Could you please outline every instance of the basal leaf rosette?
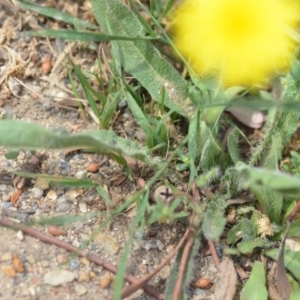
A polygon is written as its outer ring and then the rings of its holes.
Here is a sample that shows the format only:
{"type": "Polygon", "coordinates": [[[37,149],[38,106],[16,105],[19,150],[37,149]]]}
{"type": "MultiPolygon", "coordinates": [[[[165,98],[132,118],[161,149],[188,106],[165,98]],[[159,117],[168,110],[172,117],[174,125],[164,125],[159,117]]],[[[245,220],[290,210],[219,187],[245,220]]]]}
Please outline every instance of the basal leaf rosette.
{"type": "Polygon", "coordinates": [[[175,10],[172,30],[174,37],[174,43],[193,69],[201,76],[214,77],[222,82],[225,87],[236,85],[251,86],[265,84],[272,78],[282,72],[288,70],[291,65],[295,51],[299,43],[297,31],[300,23],[300,1],[296,0],[186,0],[175,10]]]}

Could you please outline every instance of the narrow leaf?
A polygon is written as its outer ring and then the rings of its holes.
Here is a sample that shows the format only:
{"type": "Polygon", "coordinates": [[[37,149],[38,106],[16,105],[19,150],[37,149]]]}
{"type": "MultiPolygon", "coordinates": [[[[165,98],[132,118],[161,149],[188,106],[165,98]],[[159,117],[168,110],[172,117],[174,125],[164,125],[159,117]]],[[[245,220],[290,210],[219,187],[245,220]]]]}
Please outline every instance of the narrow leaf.
{"type": "Polygon", "coordinates": [[[0,122],[0,146],[9,147],[17,149],[25,149],[32,150],[43,149],[47,150],[54,149],[63,149],[78,148],[96,152],[113,156],[114,155],[129,156],[148,163],[152,166],[156,164],[155,160],[151,157],[147,148],[141,147],[136,143],[117,136],[114,132],[105,130],[92,131],[78,134],[70,134],[64,131],[51,132],[41,126],[19,121],[11,121],[5,120],[0,122]]]}
{"type": "Polygon", "coordinates": [[[23,7],[27,9],[46,16],[74,25],[87,28],[94,29],[99,28],[89,22],[88,22],[75,17],[67,13],[65,13],[59,10],[48,7],[41,6],[37,4],[30,1],[22,0],[17,0],[21,5],[23,7]]]}
{"type": "Polygon", "coordinates": [[[241,296],[241,300],[267,300],[268,298],[268,294],[266,286],[265,287],[266,282],[265,271],[262,263],[257,261],[256,261],[253,266],[251,274],[242,292],[241,296]]]}
{"type": "Polygon", "coordinates": [[[124,36],[108,35],[102,34],[98,32],[82,31],[66,29],[61,29],[57,30],[51,29],[46,29],[48,30],[26,31],[22,33],[22,34],[26,36],[32,36],[53,37],[66,39],[71,41],[75,40],[91,42],[99,42],[108,41],[121,40],[125,41],[146,40],[152,39],[154,38],[144,37],[130,37],[124,36]]]}

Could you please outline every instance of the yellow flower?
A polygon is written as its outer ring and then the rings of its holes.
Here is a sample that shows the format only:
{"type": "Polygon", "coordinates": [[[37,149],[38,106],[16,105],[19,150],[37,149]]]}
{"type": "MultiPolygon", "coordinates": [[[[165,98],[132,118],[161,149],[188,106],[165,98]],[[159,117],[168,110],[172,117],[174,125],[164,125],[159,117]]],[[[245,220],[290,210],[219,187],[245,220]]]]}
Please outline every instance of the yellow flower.
{"type": "Polygon", "coordinates": [[[296,0],[185,0],[174,13],[174,20],[172,28],[174,36],[174,42],[178,49],[189,62],[192,68],[201,76],[212,76],[221,81],[226,86],[238,85],[249,86],[265,83],[280,72],[287,70],[290,66],[297,44],[293,37],[300,23],[300,1],[296,0]]]}

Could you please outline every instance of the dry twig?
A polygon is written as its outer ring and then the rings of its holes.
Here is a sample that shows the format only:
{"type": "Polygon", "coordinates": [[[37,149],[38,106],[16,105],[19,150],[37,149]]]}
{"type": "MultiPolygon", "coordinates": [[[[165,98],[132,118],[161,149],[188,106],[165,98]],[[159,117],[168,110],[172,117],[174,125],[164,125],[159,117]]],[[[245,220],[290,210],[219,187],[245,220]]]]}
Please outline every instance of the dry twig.
{"type": "MultiPolygon", "coordinates": [[[[99,257],[95,254],[84,250],[80,250],[80,249],[66,242],[65,242],[41,232],[28,226],[14,222],[6,217],[0,216],[0,225],[13,229],[17,230],[21,230],[24,234],[30,235],[46,243],[52,244],[71,252],[75,253],[80,256],[84,257],[98,265],[99,265],[113,273],[117,273],[117,267],[99,257]]],[[[144,283],[141,287],[146,292],[157,299],[163,299],[163,295],[152,287],[144,283]]],[[[141,281],[130,274],[125,274],[124,279],[130,283],[137,284],[141,281]]]]}

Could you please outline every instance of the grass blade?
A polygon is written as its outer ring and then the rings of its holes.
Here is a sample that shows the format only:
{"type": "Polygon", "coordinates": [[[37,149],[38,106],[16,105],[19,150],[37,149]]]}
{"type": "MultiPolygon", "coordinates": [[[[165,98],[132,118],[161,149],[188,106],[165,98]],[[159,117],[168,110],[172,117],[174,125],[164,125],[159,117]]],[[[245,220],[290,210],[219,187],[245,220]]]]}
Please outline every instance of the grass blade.
{"type": "Polygon", "coordinates": [[[99,27],[88,22],[75,17],[67,13],[65,13],[56,9],[51,8],[38,5],[38,4],[29,1],[23,0],[17,0],[21,5],[22,7],[40,14],[46,16],[62,21],[66,23],[71,24],[82,27],[93,29],[97,29],[99,27]]]}

